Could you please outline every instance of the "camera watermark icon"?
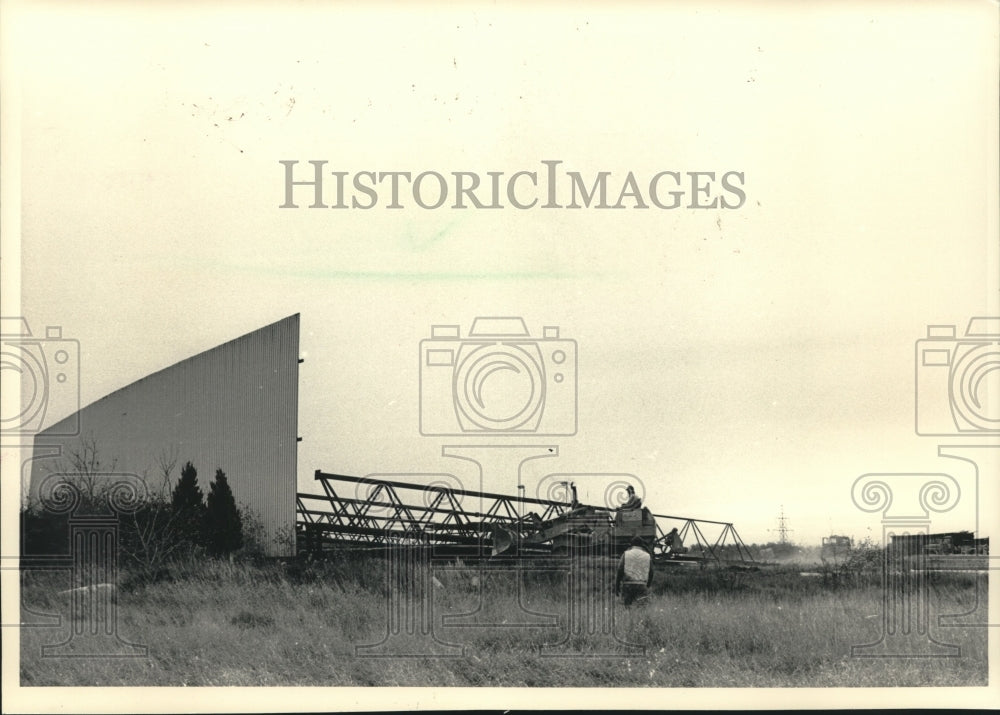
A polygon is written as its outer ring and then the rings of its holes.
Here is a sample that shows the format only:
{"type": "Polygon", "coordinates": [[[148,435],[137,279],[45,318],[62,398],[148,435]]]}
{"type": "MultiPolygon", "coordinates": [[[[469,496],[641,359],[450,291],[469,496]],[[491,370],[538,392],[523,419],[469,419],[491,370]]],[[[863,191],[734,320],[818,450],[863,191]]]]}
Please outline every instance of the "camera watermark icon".
{"type": "Polygon", "coordinates": [[[62,338],[62,327],[47,325],[44,336],[33,336],[25,317],[2,317],[0,321],[0,371],[3,375],[5,392],[19,383],[20,389],[9,394],[0,413],[0,439],[4,444],[20,443],[40,431],[48,414],[67,414],[71,416],[49,427],[49,434],[56,436],[73,436],[79,434],[79,420],[77,412],[80,405],[79,377],[80,351],[78,340],[62,338]],[[18,396],[19,400],[10,399],[11,395],[18,396]]]}
{"type": "MultiPolygon", "coordinates": [[[[961,613],[933,613],[927,573],[936,569],[980,571],[983,565],[988,571],[988,554],[959,555],[944,546],[960,534],[930,534],[930,512],[944,513],[953,510],[962,497],[957,479],[946,473],[889,473],[861,475],[855,482],[851,494],[856,507],[867,512],[882,512],[883,539],[882,556],[882,630],[877,641],[851,647],[853,657],[960,657],[961,647],[938,640],[932,626],[948,627],[986,625],[984,580],[977,577],[974,607],[961,613]]],[[[925,436],[976,438],[991,437],[991,442],[938,446],[938,455],[966,460],[974,469],[973,508],[978,529],[981,498],[980,461],[996,457],[1000,443],[995,441],[1000,429],[1000,317],[972,317],[963,335],[958,337],[956,325],[928,325],[926,338],[915,341],[915,433],[925,436]]],[[[964,532],[970,545],[977,543],[970,532],[964,532]]]]}
{"type": "MultiPolygon", "coordinates": [[[[934,551],[944,556],[935,556],[938,563],[949,568],[975,574],[975,591],[971,600],[958,605],[960,612],[941,614],[938,619],[940,627],[957,628],[986,627],[997,628],[1000,624],[990,619],[988,583],[991,572],[1000,570],[1000,557],[989,555],[989,537],[962,539],[966,543],[952,544],[941,543],[934,551]]],[[[970,491],[974,497],[972,506],[975,514],[975,533],[979,534],[983,504],[996,504],[997,490],[995,475],[1000,473],[1000,450],[995,446],[980,443],[972,445],[938,445],[938,456],[958,460],[957,467],[971,468],[973,487],[970,491]]],[[[986,509],[986,514],[993,514],[992,510],[986,509]]]]}
{"type": "Polygon", "coordinates": [[[544,326],[541,337],[532,337],[521,317],[476,317],[466,338],[461,337],[461,327],[457,325],[433,325],[430,338],[420,342],[419,428],[421,435],[440,436],[527,434],[546,436],[573,435],[577,432],[577,346],[575,340],[560,338],[559,327],[544,326]]]}
{"type": "Polygon", "coordinates": [[[963,336],[956,336],[956,325],[930,325],[927,329],[927,337],[916,342],[915,370],[915,430],[918,435],[933,436],[970,436],[1000,433],[1000,317],[972,317],[963,336]]]}

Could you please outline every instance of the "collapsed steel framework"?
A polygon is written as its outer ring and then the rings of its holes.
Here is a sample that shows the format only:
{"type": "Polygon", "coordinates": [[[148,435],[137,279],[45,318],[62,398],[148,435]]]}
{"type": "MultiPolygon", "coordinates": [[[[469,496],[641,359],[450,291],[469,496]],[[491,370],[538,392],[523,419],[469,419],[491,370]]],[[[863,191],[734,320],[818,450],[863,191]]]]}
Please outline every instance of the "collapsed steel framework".
{"type": "MultiPolygon", "coordinates": [[[[541,524],[572,515],[581,505],[572,501],[562,501],[467,490],[435,483],[423,484],[327,473],[317,470],[314,477],[322,487],[323,494],[297,493],[297,530],[301,548],[311,553],[319,553],[335,545],[374,547],[390,544],[410,544],[469,550],[482,548],[490,543],[497,527],[515,528],[526,523],[541,524]],[[479,507],[474,509],[466,501],[477,501],[479,507]],[[346,496],[352,486],[355,496],[346,496]]],[[[732,523],[653,513],[656,520],[656,537],[652,547],[659,560],[752,562],[753,558],[732,523]],[[671,538],[664,523],[679,523],[678,534],[682,542],[691,544],[684,556],[671,553],[671,538]],[[703,527],[710,526],[720,529],[714,541],[706,537],[703,527]]],[[[613,509],[588,507],[592,511],[613,513],[613,509]]]]}

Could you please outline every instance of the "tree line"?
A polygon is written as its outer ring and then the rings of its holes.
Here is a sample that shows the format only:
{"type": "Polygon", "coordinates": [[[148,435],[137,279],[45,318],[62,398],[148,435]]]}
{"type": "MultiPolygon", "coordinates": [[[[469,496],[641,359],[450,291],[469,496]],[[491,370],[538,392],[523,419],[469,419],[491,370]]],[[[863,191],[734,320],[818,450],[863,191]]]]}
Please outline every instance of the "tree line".
{"type": "MultiPolygon", "coordinates": [[[[205,496],[199,483],[197,468],[188,460],[172,490],[166,488],[150,493],[147,484],[121,509],[113,491],[122,485],[111,482],[102,485],[94,478],[96,470],[76,470],[71,474],[59,476],[60,484],[54,489],[66,488],[71,507],[60,506],[58,499],[33,498],[21,510],[21,556],[29,562],[54,557],[80,557],[70,551],[76,547],[70,540],[73,525],[98,524],[114,535],[113,544],[114,554],[101,553],[102,559],[112,559],[138,577],[156,577],[169,562],[199,555],[222,557],[235,553],[247,546],[248,518],[237,505],[225,472],[218,468],[205,496]]],[[[169,469],[164,469],[165,486],[169,484],[169,469]]]]}
{"type": "Polygon", "coordinates": [[[180,478],[172,494],[171,506],[178,520],[178,536],[192,546],[201,546],[211,555],[224,555],[237,550],[243,546],[243,517],[237,506],[225,474],[221,469],[217,469],[214,481],[210,482],[210,489],[207,499],[203,499],[203,494],[198,484],[197,471],[189,460],[182,469],[180,478]]]}

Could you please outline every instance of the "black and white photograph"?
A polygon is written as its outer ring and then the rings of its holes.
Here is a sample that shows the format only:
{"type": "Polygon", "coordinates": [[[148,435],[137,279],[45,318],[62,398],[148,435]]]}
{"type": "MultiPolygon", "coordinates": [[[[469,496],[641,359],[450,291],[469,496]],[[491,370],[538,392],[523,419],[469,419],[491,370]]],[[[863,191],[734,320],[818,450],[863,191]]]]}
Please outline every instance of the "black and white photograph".
{"type": "Polygon", "coordinates": [[[997,561],[1000,443],[1000,7],[994,2],[374,3],[15,1],[0,3],[0,180],[3,712],[235,712],[574,709],[1000,708],[997,561]]]}

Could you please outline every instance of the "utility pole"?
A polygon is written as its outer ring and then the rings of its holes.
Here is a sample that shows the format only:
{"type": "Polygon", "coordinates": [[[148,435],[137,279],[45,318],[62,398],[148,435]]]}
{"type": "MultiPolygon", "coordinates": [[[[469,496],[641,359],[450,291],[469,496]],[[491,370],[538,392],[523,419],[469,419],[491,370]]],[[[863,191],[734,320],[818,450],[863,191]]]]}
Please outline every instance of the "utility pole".
{"type": "Polygon", "coordinates": [[[778,520],[778,529],[768,531],[776,531],[778,535],[780,545],[786,545],[789,543],[788,538],[788,534],[794,531],[787,526],[787,518],[784,513],[783,505],[781,505],[781,511],[778,520]]]}

